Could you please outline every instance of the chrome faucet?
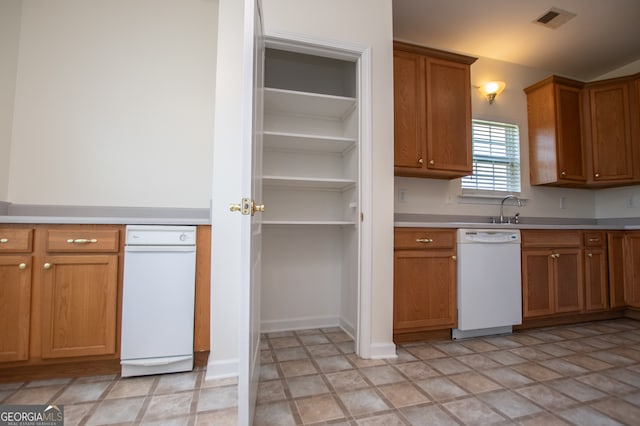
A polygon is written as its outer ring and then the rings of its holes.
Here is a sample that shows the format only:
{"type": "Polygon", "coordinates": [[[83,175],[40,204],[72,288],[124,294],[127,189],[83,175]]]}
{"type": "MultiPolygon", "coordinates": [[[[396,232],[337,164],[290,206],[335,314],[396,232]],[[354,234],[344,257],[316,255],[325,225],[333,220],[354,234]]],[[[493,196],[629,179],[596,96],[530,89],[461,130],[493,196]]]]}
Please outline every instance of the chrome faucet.
{"type": "MultiPolygon", "coordinates": [[[[514,199],[517,203],[518,207],[522,206],[521,200],[517,197],[511,194],[509,194],[503,198],[500,204],[500,212],[499,223],[501,224],[505,223],[504,220],[503,209],[505,201],[509,199],[514,199]]],[[[517,220],[519,220],[519,213],[517,213],[516,216],[517,220]]]]}

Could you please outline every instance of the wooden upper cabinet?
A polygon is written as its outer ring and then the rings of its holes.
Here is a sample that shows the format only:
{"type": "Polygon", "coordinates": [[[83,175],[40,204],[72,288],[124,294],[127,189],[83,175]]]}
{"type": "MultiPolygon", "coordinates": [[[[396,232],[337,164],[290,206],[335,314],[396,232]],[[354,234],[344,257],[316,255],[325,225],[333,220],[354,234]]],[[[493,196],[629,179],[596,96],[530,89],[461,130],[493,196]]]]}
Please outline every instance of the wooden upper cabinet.
{"type": "Polygon", "coordinates": [[[400,42],[394,42],[394,118],[395,174],[399,176],[408,176],[450,179],[472,174],[471,118],[470,65],[477,59],[469,57],[400,42]]]}
{"type": "Polygon", "coordinates": [[[395,139],[394,150],[395,166],[410,170],[413,169],[417,172],[421,171],[423,167],[421,161],[424,157],[422,140],[424,140],[426,131],[425,106],[423,94],[425,81],[423,77],[425,64],[424,58],[418,55],[402,51],[394,50],[394,133],[395,139]]]}
{"type": "Polygon", "coordinates": [[[582,83],[575,81],[554,76],[548,78],[525,89],[527,99],[531,185],[551,185],[568,186],[583,185],[586,181],[585,156],[584,143],[582,131],[583,124],[582,99],[582,83]]]}
{"type": "Polygon", "coordinates": [[[638,159],[634,157],[640,154],[639,149],[634,149],[632,139],[631,104],[631,90],[633,86],[629,80],[615,80],[590,84],[587,89],[589,113],[588,117],[590,152],[592,156],[592,168],[589,179],[593,184],[633,183],[638,181],[635,171],[638,159]]]}
{"type": "Polygon", "coordinates": [[[527,96],[529,139],[530,176],[532,185],[547,185],[571,187],[610,187],[636,184],[640,182],[640,74],[632,76],[586,83],[555,76],[550,77],[524,89],[527,96]]]}

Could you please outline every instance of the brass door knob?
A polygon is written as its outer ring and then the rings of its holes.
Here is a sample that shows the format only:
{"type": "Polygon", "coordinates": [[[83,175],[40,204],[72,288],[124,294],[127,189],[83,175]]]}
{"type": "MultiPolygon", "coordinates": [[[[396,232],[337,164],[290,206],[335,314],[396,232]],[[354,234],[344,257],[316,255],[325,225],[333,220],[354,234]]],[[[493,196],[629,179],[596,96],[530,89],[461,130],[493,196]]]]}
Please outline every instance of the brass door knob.
{"type": "Polygon", "coordinates": [[[261,213],[265,211],[265,205],[263,204],[257,204],[254,202],[252,202],[252,209],[253,213],[259,212],[261,213]]]}
{"type": "Polygon", "coordinates": [[[43,268],[47,270],[49,270],[50,269],[52,265],[51,264],[47,262],[48,263],[44,263],[43,268]]]}
{"type": "Polygon", "coordinates": [[[20,263],[18,266],[20,270],[25,270],[27,267],[26,263],[20,263]]]}

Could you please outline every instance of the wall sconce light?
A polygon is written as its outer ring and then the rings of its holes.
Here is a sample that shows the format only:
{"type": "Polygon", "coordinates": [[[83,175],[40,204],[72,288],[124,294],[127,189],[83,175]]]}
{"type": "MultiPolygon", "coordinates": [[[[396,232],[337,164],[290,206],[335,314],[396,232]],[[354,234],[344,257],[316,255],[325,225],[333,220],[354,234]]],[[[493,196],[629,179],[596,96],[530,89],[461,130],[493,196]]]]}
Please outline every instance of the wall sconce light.
{"type": "Polygon", "coordinates": [[[500,94],[504,89],[506,85],[505,82],[499,81],[492,81],[482,85],[478,88],[481,93],[486,97],[489,102],[489,104],[493,104],[496,96],[500,94]]]}

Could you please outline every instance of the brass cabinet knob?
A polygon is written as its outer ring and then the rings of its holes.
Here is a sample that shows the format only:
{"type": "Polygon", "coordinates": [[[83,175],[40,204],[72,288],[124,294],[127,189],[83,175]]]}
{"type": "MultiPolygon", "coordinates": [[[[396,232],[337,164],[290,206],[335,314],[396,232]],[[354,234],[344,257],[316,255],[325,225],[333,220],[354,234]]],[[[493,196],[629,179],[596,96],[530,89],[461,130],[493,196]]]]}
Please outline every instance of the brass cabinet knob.
{"type": "Polygon", "coordinates": [[[421,164],[425,163],[424,162],[424,161],[421,157],[419,160],[418,158],[418,163],[421,164]]]}
{"type": "Polygon", "coordinates": [[[595,178],[599,178],[600,176],[600,174],[599,173],[595,173],[595,178]]]}
{"type": "Polygon", "coordinates": [[[592,253],[588,253],[588,257],[591,257],[589,258],[593,257],[593,254],[592,253]]]}
{"type": "Polygon", "coordinates": [[[434,160],[430,160],[429,163],[429,165],[434,165],[435,164],[434,160]]]}
{"type": "Polygon", "coordinates": [[[562,177],[566,176],[566,172],[564,171],[562,171],[561,174],[561,176],[564,176],[562,177]]]}
{"type": "Polygon", "coordinates": [[[27,267],[26,263],[20,263],[18,266],[20,270],[25,270],[27,267]]]}
{"type": "Polygon", "coordinates": [[[454,256],[451,256],[452,260],[456,261],[457,260],[457,256],[456,255],[452,255],[454,256]]]}
{"type": "Polygon", "coordinates": [[[44,263],[43,268],[47,270],[49,270],[50,269],[52,265],[51,264],[47,262],[48,263],[44,263]]]}
{"type": "Polygon", "coordinates": [[[4,244],[9,242],[9,239],[7,238],[0,238],[0,243],[4,244]]]}

